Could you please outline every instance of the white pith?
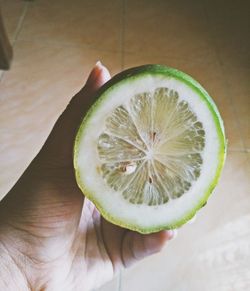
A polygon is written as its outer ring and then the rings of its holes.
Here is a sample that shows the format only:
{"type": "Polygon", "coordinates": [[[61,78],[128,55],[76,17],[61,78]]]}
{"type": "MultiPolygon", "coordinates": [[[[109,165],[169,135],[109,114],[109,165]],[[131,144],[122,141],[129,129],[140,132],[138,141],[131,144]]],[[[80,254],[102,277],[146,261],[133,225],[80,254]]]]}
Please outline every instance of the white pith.
{"type": "Polygon", "coordinates": [[[193,90],[184,83],[176,79],[158,75],[152,76],[148,75],[141,78],[137,78],[122,82],[112,87],[103,94],[102,98],[101,105],[97,106],[94,111],[87,120],[78,144],[78,155],[75,161],[81,183],[84,187],[105,211],[110,216],[117,220],[143,228],[166,224],[172,224],[182,218],[196,207],[214,178],[219,162],[218,158],[220,146],[215,123],[213,117],[204,100],[193,90]],[[200,176],[185,195],[177,199],[171,200],[166,204],[156,206],[152,206],[133,204],[126,200],[118,193],[110,188],[105,182],[99,172],[100,161],[97,150],[97,143],[99,135],[104,131],[106,118],[115,108],[121,105],[126,105],[131,97],[137,94],[145,92],[151,92],[160,87],[166,87],[178,92],[180,100],[185,100],[196,115],[198,120],[202,122],[206,137],[206,142],[202,157],[203,163],[200,176]]]}

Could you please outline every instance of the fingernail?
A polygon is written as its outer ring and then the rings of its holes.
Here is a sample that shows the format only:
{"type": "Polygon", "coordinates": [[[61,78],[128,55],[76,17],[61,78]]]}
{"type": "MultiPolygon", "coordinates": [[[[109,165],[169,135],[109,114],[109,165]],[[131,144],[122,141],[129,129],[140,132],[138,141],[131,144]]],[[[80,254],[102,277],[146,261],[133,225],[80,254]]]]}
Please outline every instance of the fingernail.
{"type": "Polygon", "coordinates": [[[178,233],[176,229],[172,229],[174,230],[169,230],[168,232],[170,236],[171,241],[172,240],[175,239],[178,233]]]}
{"type": "Polygon", "coordinates": [[[104,65],[103,64],[100,60],[98,60],[95,65],[95,68],[98,68],[97,73],[98,75],[101,71],[102,73],[102,78],[104,83],[108,81],[111,77],[110,73],[106,66],[104,65]]]}
{"type": "Polygon", "coordinates": [[[103,66],[100,60],[98,60],[95,65],[97,67],[102,68],[103,66]]]}

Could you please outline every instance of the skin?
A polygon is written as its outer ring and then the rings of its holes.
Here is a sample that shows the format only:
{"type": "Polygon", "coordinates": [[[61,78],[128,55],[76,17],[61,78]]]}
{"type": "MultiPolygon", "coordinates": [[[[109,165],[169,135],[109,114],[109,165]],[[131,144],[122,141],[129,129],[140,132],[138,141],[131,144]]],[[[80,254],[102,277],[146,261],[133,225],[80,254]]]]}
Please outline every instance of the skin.
{"type": "Polygon", "coordinates": [[[73,97],[70,103],[57,121],[44,146],[15,185],[0,203],[0,290],[90,290],[98,287],[112,278],[120,270],[131,265],[147,256],[160,251],[168,240],[174,237],[174,231],[163,231],[147,235],[140,234],[114,225],[102,218],[93,204],[85,197],[76,184],[72,160],[73,145],[76,132],[82,118],[92,103],[94,93],[111,77],[108,71],[99,61],[93,69],[85,85],[80,92],[73,97]]]}

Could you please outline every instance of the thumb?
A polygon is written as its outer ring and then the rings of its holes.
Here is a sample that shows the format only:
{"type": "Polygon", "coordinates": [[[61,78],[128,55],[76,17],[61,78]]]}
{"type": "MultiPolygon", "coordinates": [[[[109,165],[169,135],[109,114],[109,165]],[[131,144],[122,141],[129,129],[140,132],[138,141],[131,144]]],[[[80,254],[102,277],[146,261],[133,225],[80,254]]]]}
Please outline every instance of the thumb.
{"type": "Polygon", "coordinates": [[[94,96],[99,88],[111,78],[110,74],[107,68],[99,61],[95,65],[90,74],[84,87],[73,97],[65,110],[61,115],[54,126],[41,152],[48,154],[54,158],[59,158],[60,161],[63,156],[62,160],[66,162],[72,159],[72,152],[75,135],[78,128],[82,119],[92,104],[94,100],[94,96]]]}
{"type": "Polygon", "coordinates": [[[98,61],[95,65],[90,74],[84,87],[80,92],[85,90],[89,91],[89,93],[97,91],[99,88],[111,78],[110,74],[107,68],[99,61],[98,61]]]}
{"type": "Polygon", "coordinates": [[[90,74],[84,87],[73,97],[65,110],[57,121],[54,129],[61,131],[67,131],[66,133],[71,135],[75,135],[75,131],[79,125],[83,116],[87,111],[94,101],[93,98],[97,90],[105,83],[110,79],[110,74],[107,68],[99,61],[98,61],[92,70],[90,74]]]}
{"type": "Polygon", "coordinates": [[[176,230],[170,230],[166,231],[162,231],[155,233],[145,235],[131,231],[127,232],[124,238],[122,251],[123,257],[123,263],[125,267],[129,267],[136,262],[148,256],[158,252],[162,249],[167,241],[174,238],[176,235],[176,230]]]}

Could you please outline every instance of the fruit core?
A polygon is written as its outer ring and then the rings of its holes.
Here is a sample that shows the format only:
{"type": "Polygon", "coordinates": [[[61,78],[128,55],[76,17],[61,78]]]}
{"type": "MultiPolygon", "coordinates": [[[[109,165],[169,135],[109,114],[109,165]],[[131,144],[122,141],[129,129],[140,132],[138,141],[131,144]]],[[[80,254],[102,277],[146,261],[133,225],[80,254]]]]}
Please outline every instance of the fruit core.
{"type": "Polygon", "coordinates": [[[100,161],[101,174],[107,185],[122,195],[129,203],[136,204],[143,204],[151,206],[159,205],[167,203],[172,199],[177,199],[186,193],[192,186],[200,175],[203,161],[202,156],[205,145],[205,132],[203,128],[203,124],[198,120],[196,115],[185,100],[181,100],[177,91],[165,88],[158,88],[152,92],[144,92],[132,96],[127,104],[123,104],[115,108],[105,120],[105,127],[98,140],[97,149],[100,161]]]}

